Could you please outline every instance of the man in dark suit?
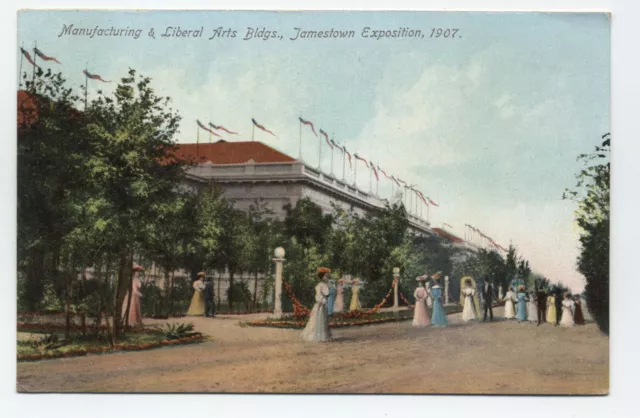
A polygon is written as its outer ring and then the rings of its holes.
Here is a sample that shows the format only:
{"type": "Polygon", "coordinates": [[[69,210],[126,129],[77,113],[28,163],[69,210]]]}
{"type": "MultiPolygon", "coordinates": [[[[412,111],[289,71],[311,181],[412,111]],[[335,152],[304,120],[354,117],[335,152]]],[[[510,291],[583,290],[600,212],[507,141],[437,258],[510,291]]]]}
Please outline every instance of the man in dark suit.
{"type": "Polygon", "coordinates": [[[483,315],[483,322],[487,321],[487,313],[491,314],[490,315],[490,320],[493,321],[493,313],[492,309],[493,295],[493,287],[489,279],[485,277],[484,282],[482,289],[482,297],[484,302],[483,315]]]}
{"type": "Polygon", "coordinates": [[[541,286],[536,293],[537,310],[538,322],[538,327],[542,323],[546,322],[546,310],[547,294],[541,286]]]}
{"type": "Polygon", "coordinates": [[[210,317],[215,317],[216,315],[214,299],[214,289],[212,280],[210,277],[206,279],[204,291],[205,305],[205,316],[207,317],[212,316],[210,317]]]}
{"type": "Polygon", "coordinates": [[[562,313],[562,306],[563,296],[562,289],[558,287],[556,289],[555,296],[556,318],[556,325],[559,325],[561,319],[562,313]]]}

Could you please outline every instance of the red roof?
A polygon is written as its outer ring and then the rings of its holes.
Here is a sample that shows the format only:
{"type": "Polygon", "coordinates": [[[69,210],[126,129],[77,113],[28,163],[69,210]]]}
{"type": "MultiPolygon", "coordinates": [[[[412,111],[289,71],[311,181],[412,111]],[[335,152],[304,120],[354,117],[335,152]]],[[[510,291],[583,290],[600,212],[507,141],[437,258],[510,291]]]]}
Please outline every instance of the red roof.
{"type": "Polygon", "coordinates": [[[453,242],[464,242],[464,240],[440,228],[432,228],[432,231],[439,235],[440,236],[445,238],[453,242]]]}
{"type": "Polygon", "coordinates": [[[297,160],[260,142],[245,141],[237,142],[228,142],[221,140],[217,142],[209,144],[177,144],[176,156],[186,160],[203,162],[210,161],[215,164],[242,164],[252,160],[256,163],[270,163],[293,162],[297,160]]]}

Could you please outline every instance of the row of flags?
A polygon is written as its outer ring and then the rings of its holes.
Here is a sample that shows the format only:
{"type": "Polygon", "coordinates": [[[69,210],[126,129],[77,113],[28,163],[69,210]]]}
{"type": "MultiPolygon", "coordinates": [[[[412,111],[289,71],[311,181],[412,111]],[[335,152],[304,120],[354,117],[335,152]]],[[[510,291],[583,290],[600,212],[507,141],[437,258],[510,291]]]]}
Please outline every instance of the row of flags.
{"type": "Polygon", "coordinates": [[[465,224],[466,227],[470,229],[477,234],[488,241],[493,247],[500,250],[504,252],[508,252],[509,251],[502,246],[497,243],[491,238],[478,229],[468,224],[465,224]]]}
{"type": "MultiPolygon", "coordinates": [[[[34,55],[33,59],[29,52],[22,47],[19,48],[24,58],[35,68],[41,68],[36,62],[36,57],[42,60],[47,62],[52,61],[58,64],[62,64],[59,60],[54,57],[44,54],[41,50],[36,47],[33,48],[34,55]]],[[[92,73],[85,69],[82,73],[89,79],[97,80],[105,83],[109,83],[112,81],[108,81],[102,78],[100,75],[92,73]]]]}
{"type": "MultiPolygon", "coordinates": [[[[378,182],[380,178],[379,172],[386,178],[394,182],[399,187],[404,187],[410,190],[427,206],[431,205],[436,206],[440,206],[427,196],[413,186],[408,185],[405,181],[393,175],[390,175],[378,165],[365,158],[357,153],[353,153],[353,157],[357,160],[362,161],[369,170],[371,171],[378,182]]],[[[338,145],[333,139],[329,139],[328,135],[322,128],[318,131],[324,137],[327,144],[333,151],[334,147],[343,153],[343,157],[347,156],[351,168],[353,168],[352,154],[343,146],[338,145]]],[[[315,136],[318,136],[314,125],[311,121],[298,117],[301,124],[309,127],[315,136]]]]}

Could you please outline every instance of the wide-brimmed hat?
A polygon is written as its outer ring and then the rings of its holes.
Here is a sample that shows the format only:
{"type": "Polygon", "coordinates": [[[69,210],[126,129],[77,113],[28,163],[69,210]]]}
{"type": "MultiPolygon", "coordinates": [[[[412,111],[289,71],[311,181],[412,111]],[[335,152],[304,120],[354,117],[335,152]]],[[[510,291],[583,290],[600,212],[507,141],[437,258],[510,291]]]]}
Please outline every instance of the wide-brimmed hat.
{"type": "Polygon", "coordinates": [[[317,270],[318,273],[329,273],[332,271],[328,268],[324,267],[319,267],[317,270]]]}
{"type": "Polygon", "coordinates": [[[199,272],[198,274],[197,272],[197,277],[204,277],[206,276],[205,272],[199,272]]]}
{"type": "Polygon", "coordinates": [[[416,280],[419,281],[425,281],[426,279],[427,278],[423,275],[424,276],[420,276],[416,277],[416,280]]]}
{"type": "Polygon", "coordinates": [[[138,265],[134,265],[133,270],[134,272],[141,271],[145,271],[145,270],[142,266],[138,265]]]}

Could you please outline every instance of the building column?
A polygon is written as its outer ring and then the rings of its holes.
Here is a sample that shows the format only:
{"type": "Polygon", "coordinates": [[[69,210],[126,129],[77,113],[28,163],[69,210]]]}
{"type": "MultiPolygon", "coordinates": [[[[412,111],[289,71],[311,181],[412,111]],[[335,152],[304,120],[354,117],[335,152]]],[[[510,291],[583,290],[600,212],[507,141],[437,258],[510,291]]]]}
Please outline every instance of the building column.
{"type": "Polygon", "coordinates": [[[274,309],[273,316],[277,318],[282,317],[281,299],[282,287],[282,278],[283,266],[285,251],[282,247],[277,247],[274,252],[274,256],[273,260],[275,264],[275,275],[274,298],[274,309]]]}

